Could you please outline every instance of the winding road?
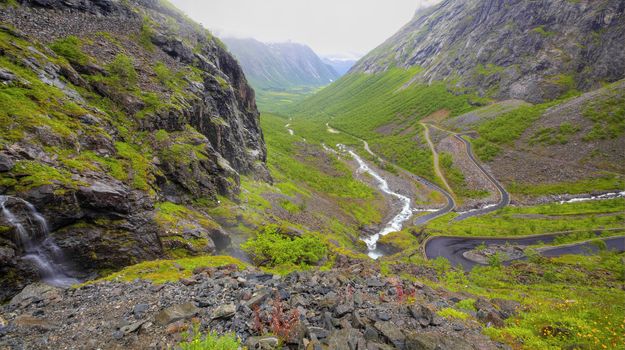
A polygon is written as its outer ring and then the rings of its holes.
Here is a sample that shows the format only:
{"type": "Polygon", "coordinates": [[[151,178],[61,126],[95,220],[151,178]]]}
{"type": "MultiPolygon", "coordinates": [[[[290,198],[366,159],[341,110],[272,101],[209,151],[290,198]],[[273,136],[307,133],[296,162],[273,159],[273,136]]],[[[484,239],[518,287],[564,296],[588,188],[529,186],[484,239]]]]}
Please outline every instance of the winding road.
{"type": "MultiPolygon", "coordinates": [[[[429,259],[434,259],[438,257],[445,257],[453,266],[461,266],[467,271],[480,264],[465,257],[464,253],[473,249],[482,244],[489,245],[498,244],[527,245],[536,245],[542,243],[552,243],[558,236],[569,233],[572,233],[576,231],[567,231],[547,234],[514,238],[504,238],[484,237],[480,238],[472,237],[434,236],[427,240],[424,244],[424,254],[429,259]]],[[[593,243],[595,240],[550,247],[541,248],[538,250],[541,255],[548,257],[554,257],[569,254],[586,254],[598,252],[599,248],[593,243]]],[[[599,239],[605,241],[607,249],[621,252],[625,251],[625,236],[619,236],[599,239]]],[[[623,227],[618,229],[602,230],[605,231],[624,231],[623,227]]]]}
{"type": "MultiPolygon", "coordinates": [[[[460,134],[431,124],[421,123],[426,128],[426,138],[431,145],[427,126],[431,126],[437,129],[450,134],[463,143],[468,157],[471,161],[497,190],[499,195],[500,202],[477,209],[467,211],[462,213],[453,219],[453,221],[460,221],[472,217],[481,215],[501,209],[510,204],[510,195],[501,184],[501,183],[490,174],[476,158],[473,152],[471,143],[463,137],[467,134],[460,134]]],[[[436,155],[436,153],[433,149],[434,154],[436,155]]],[[[430,146],[433,150],[432,145],[430,146]]]]}
{"type": "Polygon", "coordinates": [[[488,172],[484,168],[476,159],[472,150],[472,146],[470,142],[458,134],[454,134],[455,138],[463,142],[468,156],[475,165],[484,175],[498,190],[500,201],[494,205],[462,213],[453,219],[453,221],[458,221],[463,220],[469,217],[481,215],[503,208],[510,204],[510,195],[501,184],[498,180],[497,180],[488,172]]]}

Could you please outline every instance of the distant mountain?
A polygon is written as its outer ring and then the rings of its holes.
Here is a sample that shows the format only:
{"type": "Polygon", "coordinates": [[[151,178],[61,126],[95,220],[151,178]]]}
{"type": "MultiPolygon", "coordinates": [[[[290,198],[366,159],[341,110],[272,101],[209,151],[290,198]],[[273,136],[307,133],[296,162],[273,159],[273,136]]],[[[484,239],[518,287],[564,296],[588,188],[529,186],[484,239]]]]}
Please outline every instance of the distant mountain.
{"type": "Polygon", "coordinates": [[[323,57],[322,60],[324,63],[330,66],[341,76],[347,73],[351,68],[357,61],[356,59],[347,59],[337,58],[323,57]]]}
{"type": "Polygon", "coordinates": [[[239,61],[246,75],[254,88],[264,90],[288,90],[294,87],[318,87],[326,85],[337,79],[339,75],[332,67],[322,62],[312,49],[305,45],[294,43],[263,43],[254,39],[245,39],[227,38],[223,40],[229,49],[239,61]]]}

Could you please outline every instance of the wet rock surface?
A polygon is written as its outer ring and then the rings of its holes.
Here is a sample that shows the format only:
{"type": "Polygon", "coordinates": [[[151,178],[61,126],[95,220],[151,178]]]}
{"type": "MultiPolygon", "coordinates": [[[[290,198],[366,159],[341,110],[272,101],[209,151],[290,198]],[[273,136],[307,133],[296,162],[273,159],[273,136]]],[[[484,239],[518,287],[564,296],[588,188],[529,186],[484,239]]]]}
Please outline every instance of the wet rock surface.
{"type": "Polygon", "coordinates": [[[475,318],[469,321],[451,320],[439,317],[436,313],[439,308],[452,305],[465,296],[434,290],[415,283],[382,277],[377,270],[357,264],[349,268],[323,272],[296,272],[284,277],[272,276],[253,269],[239,270],[233,266],[197,269],[197,274],[187,278],[196,282],[191,285],[180,282],[154,285],[147,281],[119,282],[99,282],[74,289],[60,290],[55,288],[29,287],[11,303],[0,308],[0,320],[7,321],[0,334],[0,348],[57,349],[63,348],[144,349],[164,349],[174,347],[182,338],[180,334],[197,324],[202,331],[235,332],[250,349],[277,349],[280,342],[286,349],[507,349],[504,345],[492,341],[481,333],[482,327],[495,326],[518,309],[514,301],[477,299],[475,318]],[[410,297],[398,297],[397,288],[402,288],[410,297]],[[37,289],[43,292],[32,296],[37,289]],[[280,324],[279,330],[271,325],[280,324]]]}

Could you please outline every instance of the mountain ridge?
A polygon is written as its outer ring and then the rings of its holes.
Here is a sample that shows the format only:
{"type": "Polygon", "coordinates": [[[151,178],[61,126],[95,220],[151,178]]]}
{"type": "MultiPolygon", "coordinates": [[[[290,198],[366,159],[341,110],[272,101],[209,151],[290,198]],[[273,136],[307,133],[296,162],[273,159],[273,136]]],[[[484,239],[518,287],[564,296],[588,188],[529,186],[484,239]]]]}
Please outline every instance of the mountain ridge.
{"type": "Polygon", "coordinates": [[[333,68],[325,64],[311,48],[303,44],[295,43],[263,43],[257,40],[249,38],[245,39],[229,38],[223,38],[226,44],[231,52],[236,56],[253,85],[258,89],[283,90],[292,87],[308,86],[317,87],[325,85],[337,79],[338,75],[333,68]]]}

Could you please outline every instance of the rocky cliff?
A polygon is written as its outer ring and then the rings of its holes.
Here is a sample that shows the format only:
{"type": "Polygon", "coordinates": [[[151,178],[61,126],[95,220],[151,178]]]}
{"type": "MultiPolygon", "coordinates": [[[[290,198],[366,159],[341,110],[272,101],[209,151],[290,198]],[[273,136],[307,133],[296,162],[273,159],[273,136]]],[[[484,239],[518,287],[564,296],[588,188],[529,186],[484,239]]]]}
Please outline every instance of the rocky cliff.
{"type": "MultiPolygon", "coordinates": [[[[209,253],[228,243],[229,237],[201,208],[217,205],[219,195],[233,197],[238,193],[240,174],[270,181],[265,164],[266,151],[253,92],[239,66],[220,41],[163,0],[98,1],[25,0],[0,2],[0,188],[0,194],[22,198],[33,204],[48,221],[52,237],[84,275],[162,256],[209,253]]],[[[37,277],[33,267],[20,259],[22,248],[5,216],[0,216],[0,301],[37,277]]],[[[9,199],[5,205],[15,213],[23,211],[24,202],[9,199]]]]}
{"type": "Polygon", "coordinates": [[[616,81],[625,77],[625,16],[625,2],[618,0],[581,1],[471,0],[446,0],[435,6],[417,11],[413,19],[396,34],[361,60],[350,72],[380,72],[396,66],[407,68],[419,66],[424,69],[414,77],[413,82],[426,83],[445,81],[460,91],[476,91],[483,95],[500,99],[512,98],[535,102],[540,102],[558,97],[573,89],[587,91],[600,87],[603,83],[616,81]]]}

